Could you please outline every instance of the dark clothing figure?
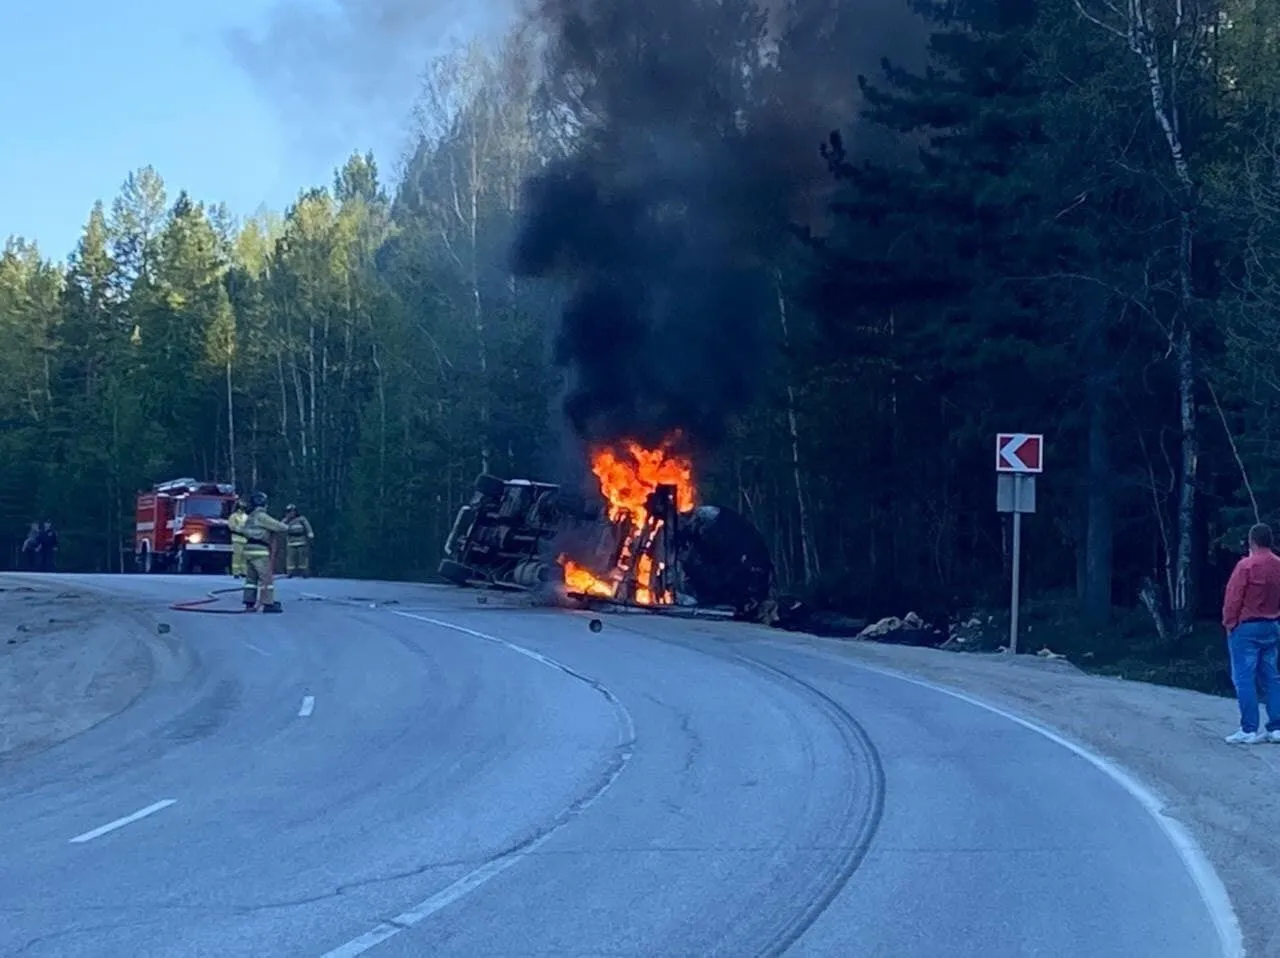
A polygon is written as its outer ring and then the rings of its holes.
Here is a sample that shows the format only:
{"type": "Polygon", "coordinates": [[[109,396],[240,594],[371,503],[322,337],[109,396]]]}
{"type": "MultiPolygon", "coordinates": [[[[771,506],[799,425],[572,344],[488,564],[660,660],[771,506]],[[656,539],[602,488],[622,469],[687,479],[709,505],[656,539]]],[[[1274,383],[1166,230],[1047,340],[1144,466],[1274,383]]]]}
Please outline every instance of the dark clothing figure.
{"type": "Polygon", "coordinates": [[[42,523],[38,538],[39,558],[39,567],[41,572],[53,572],[56,568],[56,554],[58,546],[58,536],[51,521],[46,520],[42,523]]]}

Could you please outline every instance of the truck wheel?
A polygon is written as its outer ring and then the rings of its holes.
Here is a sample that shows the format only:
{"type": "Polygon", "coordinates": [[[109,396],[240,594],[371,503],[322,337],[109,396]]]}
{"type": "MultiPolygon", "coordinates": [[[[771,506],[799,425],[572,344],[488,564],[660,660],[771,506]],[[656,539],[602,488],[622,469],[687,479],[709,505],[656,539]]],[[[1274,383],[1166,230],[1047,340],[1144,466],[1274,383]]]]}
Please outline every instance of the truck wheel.
{"type": "Polygon", "coordinates": [[[447,582],[459,586],[467,586],[472,576],[470,570],[462,564],[451,559],[443,559],[438,568],[438,575],[447,582]]]}
{"type": "Polygon", "coordinates": [[[476,477],[474,485],[475,491],[487,499],[500,500],[505,493],[506,485],[503,480],[490,474],[483,473],[476,477]]]}

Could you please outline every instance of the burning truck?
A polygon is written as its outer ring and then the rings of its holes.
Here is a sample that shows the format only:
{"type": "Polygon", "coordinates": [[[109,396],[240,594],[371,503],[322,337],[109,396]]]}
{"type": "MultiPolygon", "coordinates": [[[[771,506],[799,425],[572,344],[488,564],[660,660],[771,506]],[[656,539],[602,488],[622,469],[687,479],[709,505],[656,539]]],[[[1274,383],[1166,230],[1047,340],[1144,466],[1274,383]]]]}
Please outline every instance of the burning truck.
{"type": "Polygon", "coordinates": [[[651,449],[629,441],[592,449],[590,466],[599,488],[585,495],[554,484],[479,475],[471,501],[460,508],[445,544],[438,575],[452,584],[532,591],[553,590],[579,600],[652,608],[694,606],[728,608],[738,618],[767,621],[772,609],[773,568],[766,544],[758,531],[740,514],[724,507],[698,504],[691,461],[667,444],[651,449]]]}

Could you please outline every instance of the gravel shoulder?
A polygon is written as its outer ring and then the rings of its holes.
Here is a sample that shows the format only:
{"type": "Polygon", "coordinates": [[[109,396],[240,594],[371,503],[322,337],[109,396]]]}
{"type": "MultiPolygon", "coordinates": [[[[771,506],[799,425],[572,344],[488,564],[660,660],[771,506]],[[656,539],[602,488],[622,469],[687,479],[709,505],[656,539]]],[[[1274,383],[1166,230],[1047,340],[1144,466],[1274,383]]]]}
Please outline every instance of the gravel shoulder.
{"type": "MultiPolygon", "coordinates": [[[[1228,746],[1222,738],[1239,726],[1235,701],[1190,691],[1086,674],[1066,662],[1026,656],[988,655],[806,637],[794,640],[825,652],[957,689],[1058,731],[1065,737],[1117,763],[1165,800],[1165,813],[1184,825],[1198,842],[1225,884],[1241,924],[1249,956],[1280,955],[1280,766],[1280,745],[1228,746]]],[[[759,638],[779,642],[777,634],[760,631],[759,638]]]]}
{"type": "Polygon", "coordinates": [[[55,583],[43,584],[35,577],[6,577],[0,578],[0,762],[6,762],[46,748],[85,731],[130,706],[150,684],[157,669],[146,624],[135,611],[109,597],[55,583]]]}

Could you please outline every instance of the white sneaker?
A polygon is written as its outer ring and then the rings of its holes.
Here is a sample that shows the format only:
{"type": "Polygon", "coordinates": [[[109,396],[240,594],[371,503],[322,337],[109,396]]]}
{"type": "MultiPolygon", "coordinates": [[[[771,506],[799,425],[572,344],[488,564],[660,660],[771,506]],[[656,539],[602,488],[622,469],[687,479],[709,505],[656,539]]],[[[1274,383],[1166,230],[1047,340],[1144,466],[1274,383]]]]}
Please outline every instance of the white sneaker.
{"type": "Polygon", "coordinates": [[[1265,740],[1270,743],[1280,743],[1280,730],[1274,730],[1266,734],[1265,740]]]}
{"type": "Polygon", "coordinates": [[[1225,738],[1225,742],[1229,744],[1239,744],[1248,745],[1257,744],[1266,741],[1268,737],[1266,734],[1257,732],[1247,732],[1243,730],[1239,730],[1225,738]]]}

